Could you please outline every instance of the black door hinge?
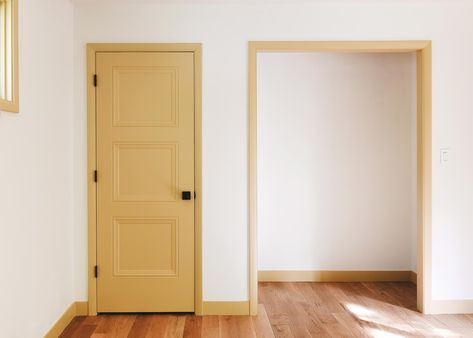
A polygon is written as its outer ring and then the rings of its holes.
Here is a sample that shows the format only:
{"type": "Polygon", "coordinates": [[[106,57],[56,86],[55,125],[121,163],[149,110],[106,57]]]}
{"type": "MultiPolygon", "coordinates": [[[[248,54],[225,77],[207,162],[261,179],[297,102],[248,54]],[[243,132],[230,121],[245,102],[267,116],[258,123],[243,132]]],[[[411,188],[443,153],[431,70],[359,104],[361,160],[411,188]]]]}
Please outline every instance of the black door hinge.
{"type": "Polygon", "coordinates": [[[98,278],[98,266],[96,266],[98,265],[94,266],[94,277],[97,278],[98,278]]]}
{"type": "Polygon", "coordinates": [[[96,169],[94,172],[94,182],[97,182],[98,180],[98,173],[96,169]]]}
{"type": "Polygon", "coordinates": [[[194,199],[198,198],[197,197],[197,195],[195,191],[194,193],[194,199]]]}
{"type": "Polygon", "coordinates": [[[93,79],[94,88],[95,87],[97,87],[97,74],[94,74],[93,79]]]}

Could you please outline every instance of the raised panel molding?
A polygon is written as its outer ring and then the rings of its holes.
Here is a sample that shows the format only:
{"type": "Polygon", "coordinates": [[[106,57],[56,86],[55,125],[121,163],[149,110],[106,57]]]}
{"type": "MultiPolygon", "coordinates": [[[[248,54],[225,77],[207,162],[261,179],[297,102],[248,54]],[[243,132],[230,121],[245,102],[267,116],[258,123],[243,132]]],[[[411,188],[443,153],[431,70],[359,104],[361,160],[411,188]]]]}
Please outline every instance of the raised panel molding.
{"type": "Polygon", "coordinates": [[[179,108],[178,101],[179,71],[177,67],[117,67],[113,69],[113,126],[120,127],[178,127],[178,122],[179,108]],[[148,90],[135,90],[137,82],[146,83],[146,86],[140,86],[141,89],[145,88],[148,90]],[[140,102],[147,102],[142,106],[140,102]]]}
{"type": "Polygon", "coordinates": [[[123,201],[150,202],[175,202],[178,198],[178,144],[146,143],[115,143],[113,146],[113,198],[115,202],[123,201]],[[153,182],[148,179],[152,176],[160,181],[153,182]],[[168,189],[164,190],[161,187],[164,181],[168,189]]]}
{"type": "Polygon", "coordinates": [[[115,276],[168,276],[170,277],[178,275],[178,220],[175,218],[115,218],[113,229],[114,260],[113,264],[115,276]],[[141,243],[138,248],[135,243],[141,243]],[[135,231],[138,226],[140,231],[135,231]]]}

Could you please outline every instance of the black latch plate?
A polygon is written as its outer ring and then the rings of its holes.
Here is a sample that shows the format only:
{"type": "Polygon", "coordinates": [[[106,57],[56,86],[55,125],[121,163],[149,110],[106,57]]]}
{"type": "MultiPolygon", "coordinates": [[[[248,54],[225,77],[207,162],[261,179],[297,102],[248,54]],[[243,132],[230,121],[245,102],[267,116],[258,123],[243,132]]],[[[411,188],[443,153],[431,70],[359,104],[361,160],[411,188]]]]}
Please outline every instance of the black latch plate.
{"type": "Polygon", "coordinates": [[[189,191],[183,191],[182,194],[182,200],[191,200],[191,192],[189,191]]]}

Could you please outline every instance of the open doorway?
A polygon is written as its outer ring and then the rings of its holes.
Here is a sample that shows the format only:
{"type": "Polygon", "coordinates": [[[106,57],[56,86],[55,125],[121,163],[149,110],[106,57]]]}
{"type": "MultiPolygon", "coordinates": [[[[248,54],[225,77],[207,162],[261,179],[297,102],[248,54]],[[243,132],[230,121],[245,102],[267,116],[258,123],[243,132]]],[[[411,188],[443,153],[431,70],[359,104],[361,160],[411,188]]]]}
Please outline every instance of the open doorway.
{"type": "Polygon", "coordinates": [[[430,59],[429,42],[388,43],[326,42],[287,43],[256,42],[250,45],[250,311],[256,313],[258,279],[264,281],[418,281],[417,307],[425,312],[428,303],[424,302],[426,264],[425,249],[427,219],[430,208],[429,190],[430,164],[426,167],[426,149],[430,149],[430,59]]]}

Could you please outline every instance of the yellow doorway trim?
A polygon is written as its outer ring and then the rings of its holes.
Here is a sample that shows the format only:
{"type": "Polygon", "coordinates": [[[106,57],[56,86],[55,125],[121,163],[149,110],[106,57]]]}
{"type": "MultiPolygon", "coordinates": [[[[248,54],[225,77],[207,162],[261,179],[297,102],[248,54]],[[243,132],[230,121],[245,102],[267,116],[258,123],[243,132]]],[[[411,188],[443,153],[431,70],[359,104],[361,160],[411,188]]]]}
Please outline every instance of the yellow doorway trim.
{"type": "Polygon", "coordinates": [[[188,52],[194,54],[195,115],[194,120],[195,167],[194,171],[195,179],[195,190],[197,194],[195,202],[195,315],[202,315],[203,311],[202,296],[202,136],[201,132],[202,116],[202,45],[197,43],[106,43],[87,44],[87,107],[88,123],[87,127],[88,141],[88,160],[87,173],[88,195],[88,315],[97,315],[97,292],[96,279],[94,275],[94,267],[96,266],[97,242],[96,233],[97,227],[96,210],[97,212],[96,185],[94,179],[94,172],[96,168],[96,100],[94,82],[94,76],[96,68],[96,53],[103,52],[188,52]]]}
{"type": "Polygon", "coordinates": [[[417,218],[417,307],[422,312],[430,314],[432,301],[431,282],[432,271],[431,252],[432,238],[431,229],[432,151],[431,118],[432,86],[431,41],[250,41],[249,46],[249,208],[249,284],[250,314],[256,316],[258,303],[257,228],[257,53],[272,52],[325,52],[378,53],[415,52],[417,56],[417,218]]]}

